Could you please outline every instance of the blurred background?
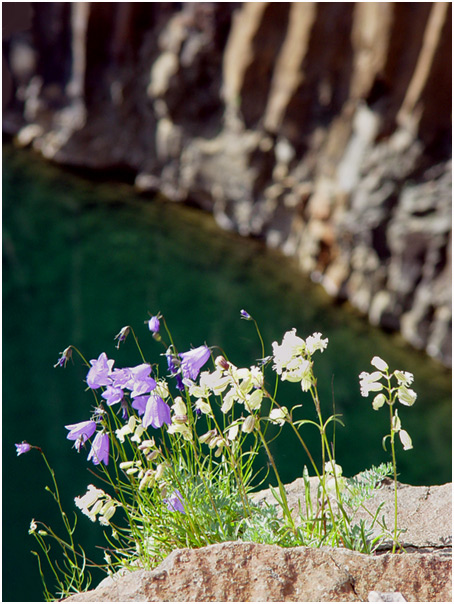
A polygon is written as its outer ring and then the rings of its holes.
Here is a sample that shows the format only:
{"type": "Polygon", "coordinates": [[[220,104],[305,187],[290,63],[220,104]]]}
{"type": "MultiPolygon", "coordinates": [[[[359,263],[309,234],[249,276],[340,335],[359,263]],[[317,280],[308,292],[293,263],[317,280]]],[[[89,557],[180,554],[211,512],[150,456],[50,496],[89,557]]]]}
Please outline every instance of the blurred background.
{"type": "MultiPolygon", "coordinates": [[[[358,374],[369,369],[373,354],[385,358],[390,366],[415,373],[416,406],[399,410],[403,425],[413,437],[414,450],[398,453],[399,480],[412,484],[442,484],[451,478],[451,4],[442,3],[73,3],[3,3],[3,601],[42,600],[40,580],[28,530],[32,517],[60,527],[56,506],[43,488],[51,482],[36,451],[16,459],[14,444],[23,440],[42,447],[56,471],[66,512],[74,511],[73,500],[92,480],[85,457],[70,448],[63,426],[89,417],[91,401],[84,389],[85,368],[76,360],[65,369],[53,369],[61,350],[73,343],[91,360],[104,351],[120,366],[140,362],[131,340],[117,352],[113,338],[125,324],[133,325],[148,360],[156,363],[162,351],[143,324],[150,314],[164,313],[180,350],[205,343],[223,347],[236,365],[251,365],[262,353],[252,324],[239,319],[243,307],[259,322],[267,349],[293,326],[303,338],[319,330],[330,341],[315,367],[326,415],[334,404],[347,426],[336,431],[337,456],[347,476],[389,459],[380,442],[388,420],[359,395],[358,374]]],[[[307,459],[290,437],[273,452],[287,482],[300,476],[307,459]]],[[[76,534],[92,557],[102,562],[101,529],[82,516],[76,534]]],[[[302,403],[310,416],[312,404],[297,389],[281,389],[287,405],[302,403]]]]}

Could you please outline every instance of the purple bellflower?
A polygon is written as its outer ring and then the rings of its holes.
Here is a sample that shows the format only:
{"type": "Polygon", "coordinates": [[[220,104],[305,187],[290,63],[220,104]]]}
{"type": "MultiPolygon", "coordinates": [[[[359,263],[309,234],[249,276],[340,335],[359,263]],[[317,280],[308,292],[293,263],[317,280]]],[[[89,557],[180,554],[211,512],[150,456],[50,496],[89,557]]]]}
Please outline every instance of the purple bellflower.
{"type": "Polygon", "coordinates": [[[179,391],[184,391],[184,385],[180,374],[179,373],[179,369],[175,363],[176,355],[172,352],[172,348],[169,346],[165,354],[167,361],[170,375],[176,379],[176,386],[179,391]]]}
{"type": "Polygon", "coordinates": [[[150,397],[149,395],[141,395],[143,396],[138,396],[134,398],[131,404],[132,407],[136,410],[137,410],[138,414],[140,417],[144,415],[146,408],[147,403],[150,397]]]}
{"type": "Polygon", "coordinates": [[[67,439],[75,441],[74,446],[79,453],[81,447],[94,433],[96,429],[96,422],[92,420],[87,421],[83,421],[78,423],[65,426],[65,428],[70,431],[67,436],[67,439]]]}
{"type": "Polygon", "coordinates": [[[128,383],[132,378],[132,376],[130,368],[125,368],[119,369],[115,368],[109,376],[114,387],[122,388],[126,388],[128,383]]]}
{"type": "Polygon", "coordinates": [[[170,511],[177,511],[185,513],[184,505],[184,501],[183,497],[178,489],[175,489],[170,497],[164,500],[167,507],[170,511]]]}
{"type": "Polygon", "coordinates": [[[19,456],[28,452],[34,447],[25,441],[21,442],[23,443],[15,444],[17,456],[19,456]]]}
{"type": "Polygon", "coordinates": [[[92,446],[89,454],[87,458],[88,461],[92,460],[93,464],[96,465],[100,464],[101,462],[108,466],[109,456],[109,437],[107,433],[98,431],[92,443],[92,446]]]}
{"type": "Polygon", "coordinates": [[[171,415],[169,406],[158,395],[152,394],[149,398],[147,403],[142,421],[143,426],[146,430],[150,425],[154,428],[161,428],[165,423],[169,425],[171,424],[171,415]]]}
{"type": "Polygon", "coordinates": [[[122,389],[114,386],[108,385],[105,391],[101,395],[106,401],[109,407],[114,404],[122,401],[124,397],[124,393],[122,389]]]}
{"type": "Polygon", "coordinates": [[[185,353],[180,354],[181,362],[181,370],[184,378],[194,380],[196,379],[201,369],[209,359],[211,354],[209,349],[206,345],[202,345],[185,353]]]}
{"type": "Polygon", "coordinates": [[[153,335],[158,333],[160,329],[160,326],[159,315],[157,316],[153,316],[149,319],[148,324],[149,329],[153,334],[153,335]]]}
{"type": "Polygon", "coordinates": [[[115,361],[108,359],[107,355],[103,351],[100,355],[97,360],[91,360],[90,363],[92,366],[87,375],[87,383],[90,388],[94,389],[111,384],[111,380],[110,375],[115,361]]]}
{"type": "Polygon", "coordinates": [[[150,376],[151,370],[151,365],[144,363],[130,369],[131,378],[126,387],[131,390],[131,397],[133,398],[150,392],[156,388],[156,381],[150,376]]]}
{"type": "Polygon", "coordinates": [[[246,320],[252,320],[252,318],[248,312],[246,310],[242,309],[240,312],[241,317],[245,319],[246,320]]]}

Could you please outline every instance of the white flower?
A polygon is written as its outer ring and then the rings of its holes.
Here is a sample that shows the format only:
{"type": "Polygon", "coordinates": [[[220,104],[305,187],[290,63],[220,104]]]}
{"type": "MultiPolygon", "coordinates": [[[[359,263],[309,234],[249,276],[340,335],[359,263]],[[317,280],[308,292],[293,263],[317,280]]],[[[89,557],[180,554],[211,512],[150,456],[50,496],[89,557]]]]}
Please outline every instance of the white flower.
{"type": "Polygon", "coordinates": [[[87,487],[87,492],[84,496],[75,498],[75,504],[80,510],[94,522],[96,521],[96,515],[100,513],[106,499],[111,499],[103,490],[95,488],[93,484],[87,487]]]}
{"type": "Polygon", "coordinates": [[[202,398],[198,398],[195,402],[195,407],[203,413],[208,415],[212,415],[212,412],[210,404],[202,398]]]}
{"type": "MultiPolygon", "coordinates": [[[[120,469],[125,470],[129,469],[135,466],[136,464],[137,463],[134,461],[124,461],[126,462],[121,462],[119,465],[120,469]]],[[[136,462],[138,463],[142,464],[141,463],[141,462],[136,462]]]]}
{"type": "Polygon", "coordinates": [[[250,433],[254,430],[255,424],[255,418],[253,415],[249,415],[245,420],[242,425],[242,432],[246,433],[250,433]]]}
{"type": "Polygon", "coordinates": [[[37,528],[37,524],[35,520],[36,519],[32,519],[30,523],[29,531],[29,534],[31,534],[35,533],[38,527],[37,528]]]}
{"type": "Polygon", "coordinates": [[[154,448],[155,446],[155,442],[154,438],[149,440],[145,440],[140,444],[138,448],[146,455],[149,451],[149,450],[154,448]]]}
{"type": "Polygon", "coordinates": [[[408,406],[412,406],[416,400],[417,396],[416,392],[411,389],[407,388],[405,385],[401,385],[397,391],[397,397],[400,402],[404,405],[408,406]]]}
{"type": "Polygon", "coordinates": [[[154,472],[155,471],[148,469],[145,473],[139,484],[139,490],[143,490],[146,487],[151,486],[155,479],[154,472]]]}
{"type": "Polygon", "coordinates": [[[192,431],[186,423],[177,423],[173,422],[167,430],[167,434],[178,434],[176,433],[182,434],[183,438],[188,441],[192,441],[192,431]]]}
{"type": "Polygon", "coordinates": [[[180,416],[186,416],[187,414],[187,409],[186,405],[183,400],[181,396],[177,396],[174,401],[174,403],[172,406],[173,412],[174,410],[175,415],[180,416]]]}
{"type": "Polygon", "coordinates": [[[141,438],[145,430],[142,425],[143,424],[139,424],[136,428],[134,434],[131,438],[131,441],[135,442],[139,444],[140,444],[141,440],[141,438]]]}
{"type": "Polygon", "coordinates": [[[269,415],[269,420],[273,423],[277,424],[281,426],[285,423],[285,421],[288,416],[288,411],[286,407],[282,407],[280,408],[276,408],[272,409],[269,415]]]}
{"type": "Polygon", "coordinates": [[[130,434],[134,431],[136,423],[136,419],[133,415],[129,419],[128,423],[126,424],[121,428],[116,430],[116,434],[118,439],[121,443],[124,443],[126,435],[130,434]]]}
{"type": "Polygon", "coordinates": [[[248,397],[245,403],[245,407],[251,412],[260,408],[262,400],[263,400],[263,391],[258,389],[257,389],[250,395],[248,397]]]}
{"type": "Polygon", "coordinates": [[[155,476],[156,481],[158,481],[162,478],[166,467],[165,464],[159,464],[156,469],[155,476]]]}
{"type": "Polygon", "coordinates": [[[75,502],[77,507],[83,511],[94,504],[99,498],[105,495],[104,491],[100,489],[96,489],[91,483],[87,488],[87,492],[84,496],[75,498],[75,502]]]}
{"type": "Polygon", "coordinates": [[[281,379],[284,381],[297,382],[301,382],[301,386],[303,391],[309,390],[313,383],[312,366],[312,362],[300,356],[293,359],[289,362],[285,371],[283,371],[281,379]]]}
{"type": "Polygon", "coordinates": [[[363,372],[359,375],[360,381],[361,396],[367,397],[370,391],[379,391],[383,389],[383,385],[379,382],[376,381],[382,378],[382,374],[378,371],[373,373],[363,372]]]}
{"type": "Polygon", "coordinates": [[[229,412],[231,409],[235,400],[235,394],[236,394],[234,389],[231,389],[223,398],[223,403],[221,407],[221,412],[225,414],[229,412]]]}
{"type": "Polygon", "coordinates": [[[233,441],[237,437],[239,430],[239,425],[238,423],[234,423],[228,430],[228,437],[227,435],[228,440],[233,441]]]}
{"type": "Polygon", "coordinates": [[[306,338],[306,347],[307,351],[311,356],[315,351],[319,350],[322,352],[327,347],[328,343],[328,338],[322,339],[322,334],[318,332],[306,338]]]}
{"type": "Polygon", "coordinates": [[[262,369],[256,366],[252,366],[250,370],[252,382],[253,387],[260,388],[262,388],[264,383],[264,378],[262,369]]]}
{"type": "Polygon", "coordinates": [[[110,520],[115,513],[116,505],[113,500],[109,498],[104,505],[100,511],[100,515],[99,520],[100,524],[104,526],[108,526],[110,520]]]}
{"type": "Polygon", "coordinates": [[[210,443],[212,439],[216,437],[217,433],[215,429],[213,429],[199,437],[199,442],[208,444],[210,443]]]}
{"type": "Polygon", "coordinates": [[[386,398],[384,394],[380,393],[374,397],[372,404],[373,410],[377,410],[382,407],[385,402],[386,402],[386,398]]]}
{"type": "Polygon", "coordinates": [[[395,376],[399,384],[402,385],[408,386],[413,383],[414,377],[412,373],[399,370],[395,370],[394,372],[394,376],[395,376]]]}
{"type": "Polygon", "coordinates": [[[384,360],[377,356],[374,356],[371,361],[371,364],[379,370],[382,371],[387,371],[389,367],[388,366],[388,365],[384,360]]]}
{"type": "Polygon", "coordinates": [[[153,392],[155,394],[161,398],[165,401],[169,396],[169,390],[167,382],[163,379],[157,380],[157,384],[153,392]]]}
{"type": "Polygon", "coordinates": [[[401,429],[401,422],[396,409],[393,417],[392,420],[392,428],[393,432],[399,432],[401,429]]]}
{"type": "Polygon", "coordinates": [[[399,432],[399,437],[402,443],[404,450],[408,450],[413,448],[411,437],[409,435],[405,430],[401,429],[399,432]]]}
{"type": "Polygon", "coordinates": [[[216,396],[222,393],[231,381],[230,376],[226,375],[223,370],[218,369],[211,373],[206,371],[201,373],[199,383],[202,390],[202,394],[193,394],[199,398],[208,398],[209,394],[209,391],[212,391],[216,396]],[[208,390],[208,394],[206,394],[207,388],[208,390]]]}
{"type": "Polygon", "coordinates": [[[337,477],[341,476],[343,471],[342,467],[333,460],[333,462],[329,461],[325,463],[325,472],[329,474],[337,477]]]}
{"type": "Polygon", "coordinates": [[[306,344],[305,341],[296,335],[296,327],[285,333],[283,337],[282,344],[280,345],[276,342],[272,343],[274,363],[273,368],[280,375],[289,362],[295,357],[303,354],[306,348],[306,344]]]}

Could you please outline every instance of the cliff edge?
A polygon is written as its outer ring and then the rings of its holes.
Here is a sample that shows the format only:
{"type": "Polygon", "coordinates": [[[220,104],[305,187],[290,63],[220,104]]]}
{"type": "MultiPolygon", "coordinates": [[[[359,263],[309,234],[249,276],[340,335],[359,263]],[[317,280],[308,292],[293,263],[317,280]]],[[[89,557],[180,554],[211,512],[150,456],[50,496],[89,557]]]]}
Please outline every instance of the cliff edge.
{"type": "Polygon", "coordinates": [[[376,325],[400,331],[409,343],[451,366],[451,3],[209,3],[34,3],[27,28],[4,34],[4,52],[11,76],[11,96],[4,110],[3,128],[22,145],[29,145],[53,162],[99,170],[113,170],[132,178],[140,191],[159,191],[173,201],[190,201],[213,213],[220,226],[262,239],[297,260],[302,270],[324,286],[333,297],[347,299],[376,325]]]}

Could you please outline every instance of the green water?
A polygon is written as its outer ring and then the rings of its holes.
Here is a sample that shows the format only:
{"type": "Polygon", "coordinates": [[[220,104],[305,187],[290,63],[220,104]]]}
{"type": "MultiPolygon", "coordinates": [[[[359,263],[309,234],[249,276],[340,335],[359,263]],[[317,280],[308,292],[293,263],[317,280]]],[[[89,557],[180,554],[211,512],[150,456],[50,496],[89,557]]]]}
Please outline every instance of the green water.
{"type": "MultiPolygon", "coordinates": [[[[52,368],[61,350],[73,343],[91,360],[104,350],[119,366],[140,362],[131,340],[117,352],[112,339],[126,323],[135,328],[147,357],[153,363],[161,351],[143,324],[149,313],[164,312],[180,351],[204,343],[223,347],[237,366],[252,364],[262,353],[252,324],[238,318],[243,307],[258,320],[269,353],[272,340],[280,340],[285,331],[295,326],[302,338],[318,330],[329,339],[328,349],[318,357],[315,368],[326,416],[331,412],[334,391],[336,412],[342,414],[347,428],[338,428],[336,436],[337,456],[347,476],[389,459],[380,442],[387,429],[387,413],[373,412],[370,402],[359,395],[358,373],[370,369],[369,360],[376,354],[386,359],[391,366],[415,373],[416,406],[399,410],[403,424],[413,438],[414,450],[397,454],[401,481],[413,484],[438,484],[451,480],[451,373],[423,355],[410,349],[401,339],[372,328],[345,305],[334,305],[321,289],[302,277],[290,261],[257,243],[219,230],[212,218],[195,209],[136,196],[127,184],[92,182],[48,165],[28,153],[3,148],[3,556],[3,601],[31,601],[43,599],[35,558],[29,553],[36,545],[27,532],[32,517],[60,527],[51,497],[43,489],[51,481],[36,450],[17,459],[13,443],[25,440],[43,448],[57,474],[65,510],[74,512],[73,497],[84,493],[93,478],[87,471],[86,455],[78,455],[67,440],[63,425],[87,419],[93,401],[82,385],[87,370],[77,362],[64,370],[52,368]]],[[[273,448],[285,482],[300,476],[307,459],[290,435],[273,448]]],[[[81,516],[78,527],[80,539],[90,552],[102,539],[100,527],[81,516]]],[[[309,418],[313,412],[311,401],[296,386],[281,391],[287,405],[303,403],[309,418]]],[[[318,439],[308,430],[306,437],[311,449],[317,450],[318,439]]],[[[95,551],[94,556],[102,562],[102,553],[95,551]]]]}

